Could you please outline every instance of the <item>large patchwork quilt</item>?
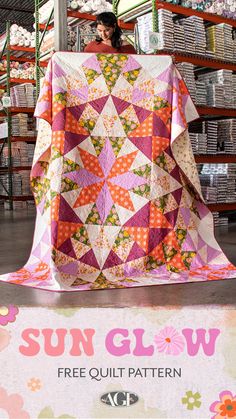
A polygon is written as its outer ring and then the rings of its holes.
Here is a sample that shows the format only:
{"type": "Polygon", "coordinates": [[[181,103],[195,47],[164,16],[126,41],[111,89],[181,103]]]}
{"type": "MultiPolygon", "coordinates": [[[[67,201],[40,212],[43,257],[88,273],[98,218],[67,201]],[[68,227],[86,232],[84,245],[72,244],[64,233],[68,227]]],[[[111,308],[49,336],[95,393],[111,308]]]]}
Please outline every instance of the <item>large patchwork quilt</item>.
{"type": "Polygon", "coordinates": [[[59,291],[76,291],[109,288],[121,288],[172,283],[216,280],[236,277],[236,268],[229,262],[214,238],[212,216],[203,201],[196,168],[187,131],[187,123],[199,117],[185,85],[170,56],[150,56],[115,54],[100,54],[59,52],[51,58],[39,97],[35,114],[40,119],[39,130],[31,176],[32,186],[37,208],[37,215],[32,252],[26,265],[17,272],[1,276],[0,280],[33,287],[59,291]]]}

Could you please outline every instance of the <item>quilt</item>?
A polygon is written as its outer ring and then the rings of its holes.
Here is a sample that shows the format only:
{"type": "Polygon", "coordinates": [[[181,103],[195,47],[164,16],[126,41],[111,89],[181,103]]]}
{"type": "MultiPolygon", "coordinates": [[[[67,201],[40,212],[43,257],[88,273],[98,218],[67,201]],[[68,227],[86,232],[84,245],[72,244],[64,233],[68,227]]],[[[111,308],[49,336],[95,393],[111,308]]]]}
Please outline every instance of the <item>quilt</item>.
{"type": "Polygon", "coordinates": [[[50,61],[35,112],[40,121],[31,179],[37,210],[34,240],[31,255],[25,266],[19,271],[1,276],[0,280],[32,287],[61,291],[77,291],[110,288],[122,288],[173,283],[216,280],[236,277],[236,269],[228,260],[214,238],[213,217],[203,201],[196,167],[187,130],[187,123],[199,117],[184,82],[169,56],[160,56],[56,52],[50,61]]]}

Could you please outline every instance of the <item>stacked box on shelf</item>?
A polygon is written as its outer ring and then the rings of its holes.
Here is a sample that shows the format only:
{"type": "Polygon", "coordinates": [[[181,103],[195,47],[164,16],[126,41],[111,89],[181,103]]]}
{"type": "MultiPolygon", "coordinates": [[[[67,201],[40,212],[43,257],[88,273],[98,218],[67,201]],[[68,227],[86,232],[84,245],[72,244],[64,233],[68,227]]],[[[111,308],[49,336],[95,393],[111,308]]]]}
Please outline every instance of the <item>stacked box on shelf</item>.
{"type": "Polygon", "coordinates": [[[204,20],[202,18],[195,16],[190,17],[194,23],[195,33],[195,50],[196,54],[201,55],[205,55],[206,51],[206,33],[204,24],[204,20]]]}
{"type": "Polygon", "coordinates": [[[211,26],[206,28],[207,48],[211,51],[215,53],[216,58],[228,61],[235,61],[235,57],[233,53],[234,49],[234,43],[232,35],[232,26],[224,23],[219,24],[211,26]]]}
{"type": "MultiPolygon", "coordinates": [[[[12,158],[12,165],[13,167],[22,166],[30,166],[32,162],[34,149],[34,144],[29,144],[25,142],[18,142],[18,141],[11,144],[12,158]]],[[[0,166],[3,167],[7,167],[8,165],[8,146],[4,144],[2,152],[0,156],[0,166]]]]}
{"type": "Polygon", "coordinates": [[[189,135],[193,151],[194,154],[206,154],[207,152],[207,134],[199,133],[189,132],[189,135]]]}
{"type": "Polygon", "coordinates": [[[236,198],[235,182],[236,178],[236,164],[204,164],[201,168],[199,175],[202,189],[203,196],[208,203],[226,203],[235,202],[236,198]]]}
{"type": "Polygon", "coordinates": [[[219,212],[212,212],[214,224],[215,227],[219,226],[219,212]]]}
{"type": "Polygon", "coordinates": [[[218,130],[218,126],[217,121],[211,120],[207,121],[204,121],[202,124],[203,133],[207,135],[207,153],[212,154],[216,154],[217,152],[217,146],[218,130]]]}
{"type": "MultiPolygon", "coordinates": [[[[30,176],[30,171],[23,170],[16,173],[14,172],[12,175],[13,179],[12,186],[12,192],[13,196],[26,196],[31,195],[30,182],[29,178],[30,176]]],[[[3,187],[2,185],[3,183],[5,187],[8,191],[10,186],[9,183],[9,179],[8,174],[0,174],[0,195],[6,196],[8,195],[6,191],[3,187]]]]}
{"type": "Polygon", "coordinates": [[[162,9],[163,10],[158,10],[158,22],[159,42],[159,48],[157,48],[161,50],[163,49],[168,50],[172,50],[174,46],[174,25],[172,15],[172,13],[166,10],[162,9]]]}
{"type": "Polygon", "coordinates": [[[214,154],[219,153],[236,155],[236,119],[224,119],[222,120],[210,120],[202,122],[198,121],[190,124],[189,131],[190,138],[193,145],[193,149],[196,154],[214,154]]]}
{"type": "Polygon", "coordinates": [[[218,152],[221,152],[227,154],[231,154],[236,155],[236,119],[227,119],[223,120],[219,120],[217,121],[218,125],[218,152]]]}
{"type": "Polygon", "coordinates": [[[191,17],[188,18],[184,18],[179,20],[179,22],[182,26],[183,25],[184,30],[185,46],[185,52],[193,54],[195,54],[195,47],[196,43],[195,32],[195,23],[191,17]]]}
{"type": "MultiPolygon", "coordinates": [[[[234,101],[234,108],[236,108],[236,74],[232,74],[232,89],[234,101]]],[[[236,57],[236,52],[235,55],[236,57]]]]}
{"type": "Polygon", "coordinates": [[[190,63],[183,62],[181,63],[177,63],[176,65],[187,86],[188,89],[193,101],[196,102],[196,85],[194,73],[194,65],[190,63]]]}
{"type": "Polygon", "coordinates": [[[225,58],[224,57],[224,35],[222,32],[222,28],[219,27],[219,25],[214,25],[207,28],[206,29],[206,30],[207,49],[213,52],[216,58],[221,59],[225,58]]]}
{"type": "Polygon", "coordinates": [[[146,15],[138,17],[137,20],[139,37],[139,41],[140,49],[145,53],[153,52],[153,51],[149,46],[149,32],[152,32],[153,28],[152,15],[152,13],[147,13],[146,15]]]}
{"type": "Polygon", "coordinates": [[[200,81],[196,80],[196,104],[199,105],[206,106],[207,104],[207,94],[205,86],[205,83],[200,81]]]}
{"type": "Polygon", "coordinates": [[[23,136],[32,137],[36,135],[35,119],[31,117],[27,116],[29,115],[24,113],[18,113],[20,114],[13,115],[12,118],[12,136],[23,136]]]}
{"type": "Polygon", "coordinates": [[[184,26],[178,23],[174,23],[174,50],[177,51],[184,52],[185,50],[185,41],[184,26]]]}
{"type": "Polygon", "coordinates": [[[219,107],[234,108],[234,99],[233,95],[235,87],[233,81],[233,72],[230,70],[223,69],[221,70],[213,71],[198,75],[198,81],[204,83],[207,90],[207,106],[219,107]]]}
{"type": "Polygon", "coordinates": [[[36,89],[33,85],[29,83],[24,83],[26,84],[21,84],[13,86],[10,90],[11,100],[11,105],[14,107],[26,107],[31,108],[35,107],[36,103],[36,89]]]}

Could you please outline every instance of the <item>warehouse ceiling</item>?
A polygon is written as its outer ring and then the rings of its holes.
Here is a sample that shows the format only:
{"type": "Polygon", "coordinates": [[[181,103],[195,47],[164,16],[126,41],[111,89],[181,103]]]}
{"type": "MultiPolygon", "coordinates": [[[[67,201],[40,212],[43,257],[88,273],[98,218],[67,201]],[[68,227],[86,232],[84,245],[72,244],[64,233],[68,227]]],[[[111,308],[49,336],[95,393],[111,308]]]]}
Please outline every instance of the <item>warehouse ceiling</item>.
{"type": "Polygon", "coordinates": [[[34,14],[34,0],[0,0],[0,35],[6,31],[6,22],[8,19],[12,23],[16,23],[30,31],[32,31],[33,27],[34,19],[33,12],[34,14]]]}

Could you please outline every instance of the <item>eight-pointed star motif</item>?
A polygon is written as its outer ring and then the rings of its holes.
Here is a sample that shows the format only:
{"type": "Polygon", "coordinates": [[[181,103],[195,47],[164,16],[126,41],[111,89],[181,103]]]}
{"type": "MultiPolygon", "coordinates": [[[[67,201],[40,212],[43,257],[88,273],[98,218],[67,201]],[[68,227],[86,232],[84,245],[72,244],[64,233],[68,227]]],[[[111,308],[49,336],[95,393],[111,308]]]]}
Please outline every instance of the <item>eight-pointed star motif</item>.
{"type": "Polygon", "coordinates": [[[138,151],[116,158],[109,140],[107,138],[99,157],[95,156],[79,148],[81,158],[83,162],[84,167],[77,172],[72,172],[66,175],[69,178],[78,184],[82,189],[74,205],[75,208],[95,202],[101,219],[104,223],[108,215],[113,204],[113,202],[129,210],[134,211],[135,209],[129,193],[130,189],[147,183],[147,180],[129,171],[138,152],[138,151]]]}

